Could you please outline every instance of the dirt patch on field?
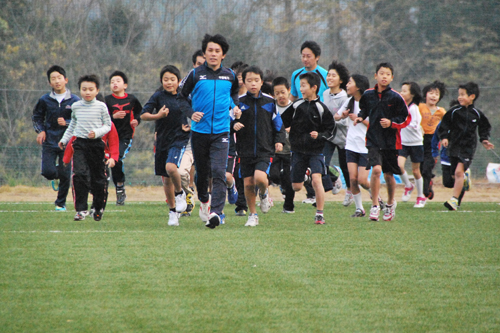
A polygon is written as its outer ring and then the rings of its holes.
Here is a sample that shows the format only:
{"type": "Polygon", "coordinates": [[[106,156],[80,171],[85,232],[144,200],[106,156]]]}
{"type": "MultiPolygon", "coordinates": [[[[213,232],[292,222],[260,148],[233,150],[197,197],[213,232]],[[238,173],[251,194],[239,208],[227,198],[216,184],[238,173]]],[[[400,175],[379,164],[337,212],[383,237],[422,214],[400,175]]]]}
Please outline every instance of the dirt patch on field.
{"type": "MultiPolygon", "coordinates": [[[[56,194],[50,186],[42,187],[14,186],[16,187],[2,186],[0,189],[0,201],[5,202],[50,202],[56,200],[56,194]]],[[[473,185],[470,191],[466,193],[464,201],[475,202],[500,202],[500,184],[491,184],[484,180],[474,180],[473,185]]],[[[126,188],[127,194],[127,201],[164,201],[165,197],[161,186],[154,187],[130,186],[126,188]]],[[[434,187],[435,193],[435,197],[433,201],[447,201],[451,196],[452,190],[443,187],[437,180],[434,187]]],[[[342,190],[338,195],[332,195],[330,191],[326,196],[326,200],[331,201],[343,201],[346,190],[342,190]]],[[[270,193],[274,201],[283,201],[278,187],[270,187],[270,193]]],[[[304,189],[296,194],[295,201],[302,201],[306,197],[304,189]]],[[[114,188],[110,187],[109,202],[114,202],[116,199],[114,188]]],[[[396,199],[401,197],[403,190],[403,185],[397,185],[396,199]]],[[[386,199],[387,193],[385,185],[382,185],[382,197],[386,199]]],[[[369,196],[366,191],[362,191],[364,201],[370,201],[369,196]]],[[[416,200],[416,194],[412,194],[412,200],[416,200]]],[[[71,193],[68,200],[71,200],[71,193]]]]}

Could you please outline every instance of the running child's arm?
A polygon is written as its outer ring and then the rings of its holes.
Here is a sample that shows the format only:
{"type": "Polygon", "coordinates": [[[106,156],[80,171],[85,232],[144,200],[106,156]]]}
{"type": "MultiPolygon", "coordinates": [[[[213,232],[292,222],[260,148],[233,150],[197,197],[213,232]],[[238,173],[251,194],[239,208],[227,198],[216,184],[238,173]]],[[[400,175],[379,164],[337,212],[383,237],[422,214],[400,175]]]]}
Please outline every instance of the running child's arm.
{"type": "Polygon", "coordinates": [[[90,132],[88,136],[90,138],[101,138],[111,130],[111,118],[110,118],[108,110],[105,104],[103,103],[101,111],[101,120],[102,126],[90,132]]]}
{"type": "Polygon", "coordinates": [[[411,115],[409,115],[408,108],[405,101],[400,95],[396,95],[392,101],[393,117],[389,119],[383,118],[381,120],[381,124],[383,128],[390,127],[396,129],[401,129],[407,127],[411,120],[411,115]],[[390,121],[389,126],[383,126],[388,124],[386,120],[390,121]]]}
{"type": "Polygon", "coordinates": [[[480,111],[479,110],[480,118],[478,124],[478,126],[479,140],[482,144],[487,150],[495,148],[494,147],[494,145],[488,141],[490,136],[491,129],[491,125],[489,121],[485,115],[480,111]]]}

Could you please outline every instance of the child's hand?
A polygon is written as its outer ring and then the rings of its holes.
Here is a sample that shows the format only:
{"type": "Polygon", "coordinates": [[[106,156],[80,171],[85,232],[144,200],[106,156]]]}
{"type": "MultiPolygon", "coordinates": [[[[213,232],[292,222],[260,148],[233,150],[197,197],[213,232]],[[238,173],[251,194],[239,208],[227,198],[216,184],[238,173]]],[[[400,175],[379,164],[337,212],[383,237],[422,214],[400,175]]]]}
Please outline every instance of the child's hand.
{"type": "Polygon", "coordinates": [[[204,114],[204,113],[196,111],[196,113],[195,111],[191,117],[192,120],[196,122],[198,122],[203,118],[204,114]]]}
{"type": "Polygon", "coordinates": [[[111,168],[113,168],[115,166],[116,162],[113,158],[109,158],[106,163],[107,166],[111,168]]]}
{"type": "MultiPolygon", "coordinates": [[[[350,110],[349,109],[344,111],[343,110],[341,118],[343,119],[347,118],[350,114],[350,110]]],[[[356,115],[355,116],[356,118],[356,115]]]]}
{"type": "Polygon", "coordinates": [[[95,134],[94,130],[93,132],[92,130],[90,133],[89,131],[88,138],[93,139],[96,137],[95,134]]]}
{"type": "Polygon", "coordinates": [[[494,145],[487,140],[485,140],[481,142],[483,143],[482,144],[484,148],[488,150],[493,149],[494,149],[494,145]]]}
{"type": "Polygon", "coordinates": [[[388,128],[390,127],[392,123],[391,120],[390,120],[386,118],[382,118],[380,121],[381,126],[384,128],[388,128]]]}
{"type": "Polygon", "coordinates": [[[164,118],[168,116],[169,113],[169,109],[164,105],[158,112],[158,119],[164,118]]]}
{"type": "Polygon", "coordinates": [[[238,122],[233,125],[233,129],[236,131],[238,131],[243,128],[245,127],[242,123],[238,122]]]}
{"type": "Polygon", "coordinates": [[[357,115],[356,115],[353,113],[349,113],[348,116],[350,120],[355,121],[356,119],[357,117],[358,119],[357,115]]]}
{"type": "Polygon", "coordinates": [[[283,144],[278,142],[279,143],[275,143],[275,151],[277,152],[281,152],[283,149],[283,144]]]}
{"type": "Polygon", "coordinates": [[[132,120],[130,123],[131,127],[135,128],[138,124],[138,120],[136,119],[132,120]]]}
{"type": "Polygon", "coordinates": [[[290,133],[290,127],[286,128],[285,127],[285,131],[288,133],[290,133]]]}
{"type": "Polygon", "coordinates": [[[181,127],[182,125],[182,130],[185,132],[189,132],[191,128],[190,125],[186,124],[182,124],[181,127]]]}
{"type": "Polygon", "coordinates": [[[240,119],[240,118],[242,114],[242,113],[238,106],[236,106],[233,108],[233,112],[235,116],[235,119],[240,119]]]}
{"type": "Polygon", "coordinates": [[[311,133],[310,131],[311,138],[316,139],[317,139],[318,135],[318,132],[316,131],[312,131],[311,133]]]}
{"type": "Polygon", "coordinates": [[[64,150],[65,148],[64,144],[61,142],[59,142],[58,145],[61,150],[64,150]]]}
{"type": "Polygon", "coordinates": [[[58,125],[62,126],[66,126],[66,120],[62,117],[58,117],[57,119],[58,125]]]}
{"type": "Polygon", "coordinates": [[[448,147],[448,139],[443,139],[441,142],[442,146],[446,148],[448,147]]]}
{"type": "Polygon", "coordinates": [[[357,124],[363,121],[364,120],[360,117],[356,117],[354,120],[354,126],[356,126],[356,124],[357,124]]]}
{"type": "Polygon", "coordinates": [[[40,132],[37,136],[37,140],[36,138],[37,143],[41,145],[46,139],[46,135],[45,131],[40,132]]]}
{"type": "Polygon", "coordinates": [[[115,113],[113,113],[113,118],[116,119],[123,119],[126,115],[126,111],[119,111],[115,113]]]}

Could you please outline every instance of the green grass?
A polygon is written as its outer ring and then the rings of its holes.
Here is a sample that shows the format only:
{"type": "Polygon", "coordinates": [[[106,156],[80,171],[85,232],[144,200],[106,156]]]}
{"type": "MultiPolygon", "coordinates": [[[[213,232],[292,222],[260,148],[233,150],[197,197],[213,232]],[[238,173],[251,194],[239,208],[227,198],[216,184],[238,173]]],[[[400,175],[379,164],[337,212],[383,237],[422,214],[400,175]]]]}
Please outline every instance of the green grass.
{"type": "Polygon", "coordinates": [[[101,222],[89,220],[73,222],[74,212],[54,213],[52,204],[0,204],[0,332],[430,332],[500,332],[500,206],[495,203],[464,203],[460,212],[447,212],[441,203],[428,203],[425,209],[413,209],[412,204],[399,203],[395,222],[369,222],[368,218],[351,219],[354,208],[331,202],[325,207],[326,225],[313,225],[314,211],[310,205],[297,204],[295,215],[282,215],[280,202],[267,215],[260,214],[260,225],[255,228],[244,227],[247,218],[233,216],[232,206],[227,207],[227,224],[214,230],[206,229],[197,216],[182,218],[180,227],[167,227],[167,209],[163,203],[129,203],[123,207],[109,206],[101,222]]]}

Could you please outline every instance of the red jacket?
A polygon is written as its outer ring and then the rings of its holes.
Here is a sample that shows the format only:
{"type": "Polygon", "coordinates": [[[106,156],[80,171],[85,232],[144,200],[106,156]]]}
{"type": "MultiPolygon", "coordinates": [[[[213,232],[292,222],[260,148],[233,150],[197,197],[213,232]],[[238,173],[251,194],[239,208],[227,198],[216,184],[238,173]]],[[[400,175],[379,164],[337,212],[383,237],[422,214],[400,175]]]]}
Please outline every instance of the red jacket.
{"type": "MultiPolygon", "coordinates": [[[[112,122],[110,131],[101,138],[105,144],[105,159],[113,158],[113,160],[118,161],[119,157],[119,139],[117,131],[115,126],[112,122]]],[[[73,136],[68,143],[66,147],[63,159],[63,163],[68,164],[71,162],[74,152],[72,144],[76,137],[77,136],[73,136]]]]}

